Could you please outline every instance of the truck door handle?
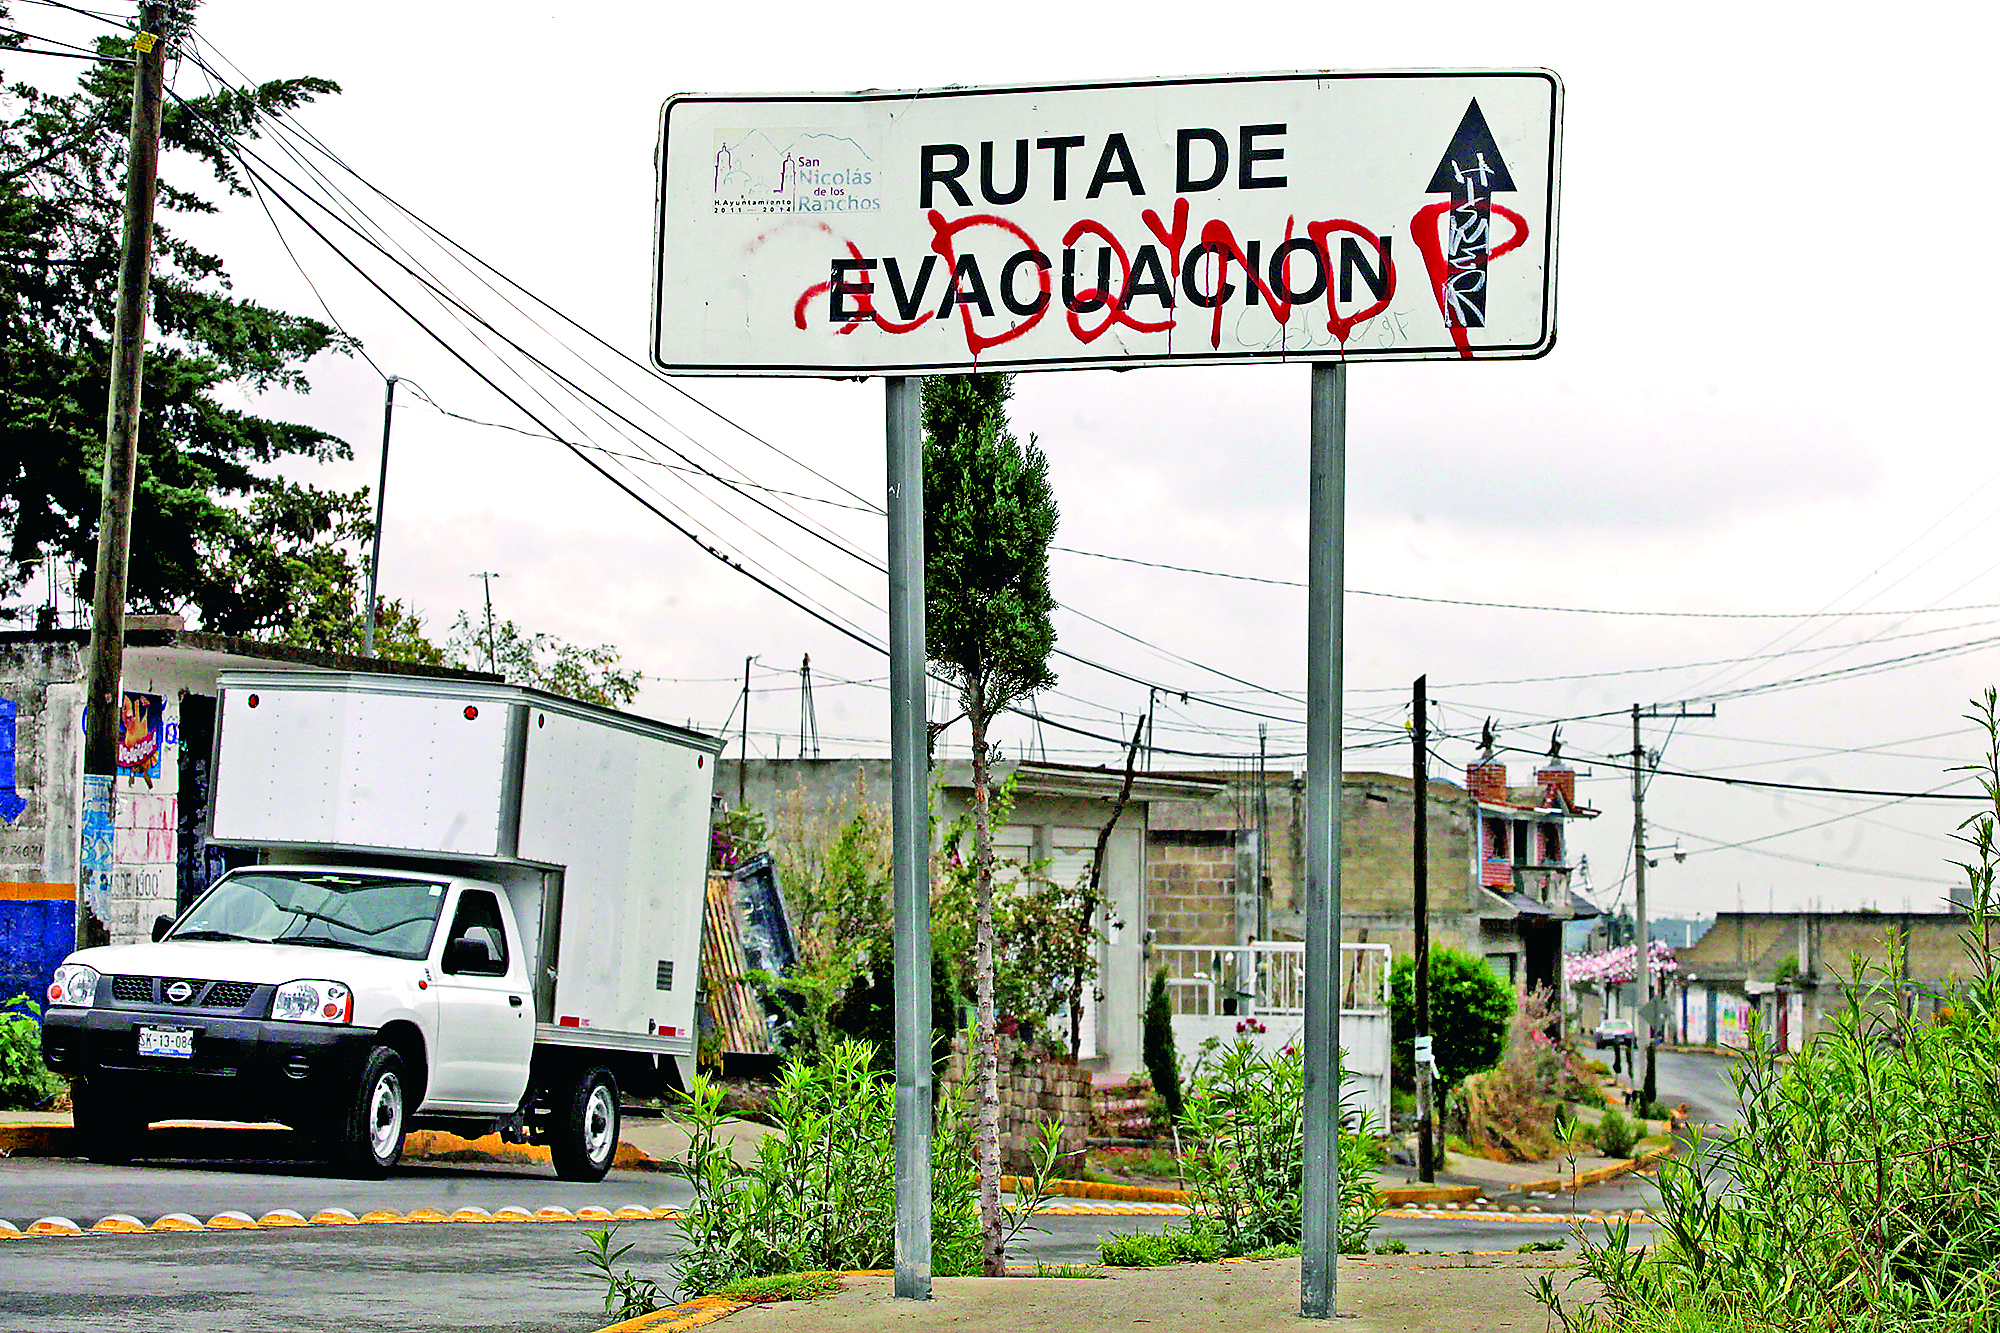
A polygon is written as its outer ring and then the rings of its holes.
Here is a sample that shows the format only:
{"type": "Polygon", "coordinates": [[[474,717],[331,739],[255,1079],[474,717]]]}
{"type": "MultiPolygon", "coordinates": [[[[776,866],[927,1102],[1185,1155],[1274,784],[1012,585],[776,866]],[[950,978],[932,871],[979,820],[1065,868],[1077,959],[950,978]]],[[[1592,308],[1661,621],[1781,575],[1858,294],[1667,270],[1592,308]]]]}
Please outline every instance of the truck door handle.
{"type": "Polygon", "coordinates": [[[518,995],[509,995],[509,1002],[512,1007],[518,1008],[522,1006],[522,998],[518,995]]]}

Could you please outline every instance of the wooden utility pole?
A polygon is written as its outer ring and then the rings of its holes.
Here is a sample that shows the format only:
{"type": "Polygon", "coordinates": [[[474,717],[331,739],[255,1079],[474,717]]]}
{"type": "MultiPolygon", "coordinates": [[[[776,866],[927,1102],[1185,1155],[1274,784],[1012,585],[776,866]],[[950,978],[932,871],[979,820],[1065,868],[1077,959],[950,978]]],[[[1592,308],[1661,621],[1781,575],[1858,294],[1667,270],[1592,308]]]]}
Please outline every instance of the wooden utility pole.
{"type": "Polygon", "coordinates": [[[142,5],[137,33],[122,250],[117,293],[90,640],[86,668],[86,707],[84,833],[79,868],[78,944],[88,946],[110,940],[103,912],[112,867],[124,628],[141,404],[141,392],[164,88],[164,67],[170,40],[183,18],[180,5],[150,1],[142,5]]]}
{"type": "Polygon", "coordinates": [[[1427,697],[1426,676],[1419,676],[1413,684],[1413,836],[1412,859],[1413,875],[1415,1030],[1419,1054],[1415,1060],[1419,1110],[1418,1135],[1418,1163],[1420,1179],[1427,1183],[1435,1181],[1435,1110],[1431,1055],[1428,973],[1429,954],[1427,808],[1428,786],[1427,697]]]}

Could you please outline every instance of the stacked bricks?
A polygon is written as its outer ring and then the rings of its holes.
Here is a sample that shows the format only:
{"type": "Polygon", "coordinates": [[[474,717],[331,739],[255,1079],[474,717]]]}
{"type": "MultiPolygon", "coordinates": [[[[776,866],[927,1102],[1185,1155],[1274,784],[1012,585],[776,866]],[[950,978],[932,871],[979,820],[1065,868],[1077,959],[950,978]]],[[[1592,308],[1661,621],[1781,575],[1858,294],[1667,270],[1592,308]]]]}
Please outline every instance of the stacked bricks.
{"type": "Polygon", "coordinates": [[[1551,768],[1536,771],[1536,783],[1546,792],[1551,792],[1561,797],[1564,804],[1573,807],[1576,802],[1575,784],[1576,776],[1574,770],[1567,768],[1551,768]]]}
{"type": "Polygon", "coordinates": [[[1234,835],[1227,832],[1154,830],[1149,837],[1147,876],[1148,923],[1156,932],[1157,944],[1233,944],[1236,939],[1236,857],[1234,835]]]}
{"type": "MultiPolygon", "coordinates": [[[[1092,1113],[1092,1086],[1089,1074],[1072,1063],[1038,1057],[1012,1036],[999,1037],[998,1088],[1000,1107],[1000,1143],[1003,1174],[1026,1174],[1033,1166],[1032,1152],[1039,1139],[1041,1123],[1053,1120],[1062,1124],[1062,1157],[1057,1174],[1081,1175],[1092,1113]]],[[[956,1042],[939,1097],[962,1093],[969,1117],[976,1117],[976,1092],[966,1070],[962,1039],[956,1042]]]]}
{"type": "Polygon", "coordinates": [[[1475,800],[1505,805],[1508,801],[1506,765],[1497,763],[1469,764],[1465,771],[1467,788],[1475,800]]]}

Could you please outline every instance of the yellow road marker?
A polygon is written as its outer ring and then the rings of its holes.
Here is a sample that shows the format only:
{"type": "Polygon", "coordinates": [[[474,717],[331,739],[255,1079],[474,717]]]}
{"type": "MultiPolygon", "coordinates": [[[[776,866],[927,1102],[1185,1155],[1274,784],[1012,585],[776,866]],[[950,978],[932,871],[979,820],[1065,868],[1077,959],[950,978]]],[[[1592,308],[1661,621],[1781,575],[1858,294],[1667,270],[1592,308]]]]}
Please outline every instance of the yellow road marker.
{"type": "Polygon", "coordinates": [[[462,1207],[451,1213],[448,1220],[455,1223],[490,1223],[500,1220],[486,1210],[475,1207],[462,1207]]]}
{"type": "Polygon", "coordinates": [[[28,1236],[78,1236],[84,1234],[82,1229],[73,1221],[65,1217],[46,1217],[33,1222],[27,1230],[28,1236]]]}
{"type": "Polygon", "coordinates": [[[316,1212],[309,1220],[312,1225],[326,1226],[356,1225],[359,1221],[355,1214],[343,1208],[328,1208],[316,1212]]]}
{"type": "Polygon", "coordinates": [[[277,1209],[266,1213],[258,1219],[261,1225],[267,1227],[301,1227],[309,1225],[307,1218],[296,1210],[288,1209],[277,1209]]]}
{"type": "Polygon", "coordinates": [[[131,1215],[111,1215],[103,1218],[94,1224],[91,1230],[97,1233],[128,1234],[147,1232],[147,1227],[131,1215]]]}
{"type": "Polygon", "coordinates": [[[259,1229],[259,1223],[245,1212],[230,1210],[218,1214],[210,1219],[207,1224],[208,1228],[222,1230],[238,1230],[259,1229]]]}
{"type": "Polygon", "coordinates": [[[365,1224],[404,1224],[408,1220],[403,1213],[392,1210],[382,1210],[378,1209],[365,1213],[358,1218],[359,1222],[365,1224]]]}
{"type": "Polygon", "coordinates": [[[170,1213],[159,1218],[152,1225],[152,1230],[158,1232],[190,1232],[207,1230],[206,1226],[198,1219],[186,1213],[170,1213]]]}

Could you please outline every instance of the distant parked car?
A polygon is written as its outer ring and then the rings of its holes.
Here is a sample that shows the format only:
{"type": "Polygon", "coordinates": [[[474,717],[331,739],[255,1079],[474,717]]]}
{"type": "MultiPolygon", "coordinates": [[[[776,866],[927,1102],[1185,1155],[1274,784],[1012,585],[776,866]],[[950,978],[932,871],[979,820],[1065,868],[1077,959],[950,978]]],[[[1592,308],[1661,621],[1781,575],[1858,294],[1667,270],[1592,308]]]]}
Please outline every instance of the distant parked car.
{"type": "Polygon", "coordinates": [[[1628,1019],[1607,1019],[1592,1030],[1596,1048],[1600,1049],[1609,1048],[1636,1046],[1636,1030],[1634,1022],[1628,1019]]]}

